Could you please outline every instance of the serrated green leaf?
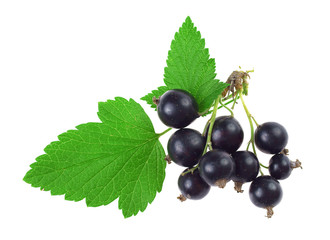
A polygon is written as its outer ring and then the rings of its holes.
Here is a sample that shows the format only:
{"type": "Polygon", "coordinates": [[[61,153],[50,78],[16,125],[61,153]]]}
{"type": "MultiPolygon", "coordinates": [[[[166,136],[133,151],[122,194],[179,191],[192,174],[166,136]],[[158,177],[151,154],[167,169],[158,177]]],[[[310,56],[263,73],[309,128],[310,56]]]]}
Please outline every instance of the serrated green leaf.
{"type": "MultiPolygon", "coordinates": [[[[169,90],[172,89],[182,89],[191,93],[195,98],[198,104],[200,113],[202,113],[209,109],[214,101],[221,93],[225,89],[227,85],[215,79],[216,75],[215,70],[215,60],[210,58],[209,51],[205,46],[205,40],[201,38],[201,34],[194,25],[188,16],[179,31],[175,35],[174,39],[171,44],[171,49],[168,53],[167,63],[167,67],[165,67],[164,81],[169,90]]],[[[148,104],[152,104],[149,99],[155,96],[154,90],[142,99],[147,101],[148,104]]]]}
{"type": "Polygon", "coordinates": [[[165,84],[171,89],[183,89],[191,93],[195,98],[198,104],[200,114],[210,108],[215,99],[218,97],[226,86],[218,80],[215,80],[216,75],[215,70],[215,59],[210,59],[209,50],[205,46],[205,40],[201,38],[201,35],[188,16],[182,26],[176,34],[174,39],[171,44],[171,49],[168,54],[167,65],[165,69],[164,80],[165,84]]]}
{"type": "Polygon", "coordinates": [[[102,123],[88,123],[77,126],[75,130],[70,130],[58,136],[59,141],[53,142],[45,148],[45,154],[38,157],[35,163],[31,164],[31,170],[25,175],[24,181],[49,192],[50,189],[52,195],[65,195],[66,200],[79,201],[86,198],[86,205],[94,207],[108,204],[119,197],[119,207],[123,213],[124,217],[129,217],[145,210],[148,204],[154,200],[156,193],[161,191],[165,175],[166,162],[164,160],[165,154],[163,148],[158,139],[159,135],[155,133],[152,123],[140,105],[131,99],[128,101],[122,97],[99,103],[99,117],[102,123]]]}
{"type": "Polygon", "coordinates": [[[160,88],[159,86],[157,90],[153,90],[152,92],[141,98],[141,100],[143,100],[147,102],[147,104],[151,105],[151,107],[156,109],[156,104],[154,104],[153,99],[154,97],[158,98],[167,91],[170,89],[166,86],[161,86],[160,88]]]}

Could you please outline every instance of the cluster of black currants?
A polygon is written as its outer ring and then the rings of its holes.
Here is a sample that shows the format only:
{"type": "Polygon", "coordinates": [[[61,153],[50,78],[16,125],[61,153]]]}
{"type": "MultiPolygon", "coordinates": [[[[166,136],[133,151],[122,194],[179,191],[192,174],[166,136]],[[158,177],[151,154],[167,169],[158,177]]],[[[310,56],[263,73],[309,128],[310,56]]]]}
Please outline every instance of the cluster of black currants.
{"type": "Polygon", "coordinates": [[[260,169],[260,164],[255,154],[249,151],[238,151],[243,141],[244,135],[243,129],[237,120],[232,116],[222,116],[215,118],[210,136],[210,144],[207,143],[207,138],[210,126],[210,122],[205,128],[203,134],[195,130],[186,127],[199,117],[198,110],[198,106],[193,96],[189,93],[182,90],[176,89],[174,90],[169,90],[156,100],[158,116],[164,124],[170,127],[179,129],[169,139],[167,147],[168,153],[166,159],[169,163],[172,161],[181,166],[186,168],[179,177],[178,184],[181,194],[178,198],[182,201],[189,199],[197,200],[203,198],[209,193],[211,186],[225,187],[227,182],[232,180],[235,185],[234,189],[238,192],[243,192],[242,187],[244,183],[251,182],[249,194],[252,203],[259,207],[266,208],[268,217],[272,216],[273,212],[272,208],[276,206],[281,200],[282,196],[282,190],[279,181],[286,178],[290,175],[293,168],[300,167],[300,161],[293,162],[287,157],[285,147],[288,141],[288,135],[284,127],[277,123],[273,122],[268,122],[258,126],[255,132],[255,143],[258,149],[265,153],[276,154],[270,159],[269,168],[270,175],[264,175],[258,176],[260,169]]]}

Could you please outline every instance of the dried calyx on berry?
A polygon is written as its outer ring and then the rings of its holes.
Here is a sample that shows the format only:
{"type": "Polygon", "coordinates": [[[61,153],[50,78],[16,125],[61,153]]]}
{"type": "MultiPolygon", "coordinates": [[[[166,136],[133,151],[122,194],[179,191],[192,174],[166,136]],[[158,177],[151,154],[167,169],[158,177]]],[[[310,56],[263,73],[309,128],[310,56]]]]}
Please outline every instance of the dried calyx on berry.
{"type": "Polygon", "coordinates": [[[281,153],[277,154],[276,154],[270,159],[269,164],[269,172],[271,176],[279,180],[283,180],[287,178],[291,175],[292,170],[299,167],[302,168],[301,166],[301,162],[297,159],[296,161],[292,161],[285,155],[281,153]]]}
{"type": "Polygon", "coordinates": [[[253,153],[249,151],[238,151],[232,154],[232,155],[235,165],[234,171],[232,175],[231,180],[233,180],[235,185],[234,189],[238,192],[243,192],[242,187],[243,183],[250,182],[256,178],[259,172],[260,165],[258,160],[254,153],[253,153]]]}
{"type": "Polygon", "coordinates": [[[262,175],[264,176],[260,176],[253,181],[250,186],[249,192],[249,196],[252,203],[258,207],[267,209],[267,218],[271,218],[273,214],[273,208],[280,203],[281,200],[283,195],[282,189],[279,182],[274,178],[271,176],[262,175]]]}
{"type": "Polygon", "coordinates": [[[198,169],[193,170],[195,171],[189,171],[191,170],[187,169],[181,173],[179,177],[178,182],[178,186],[181,192],[181,195],[177,198],[181,201],[185,201],[186,199],[197,200],[204,198],[209,192],[210,191],[210,187],[201,177],[198,169]]]}
{"type": "Polygon", "coordinates": [[[231,177],[235,168],[233,159],[229,154],[223,151],[217,150],[212,150],[203,155],[199,163],[199,168],[201,177],[210,185],[219,187],[224,188],[231,177]]]}

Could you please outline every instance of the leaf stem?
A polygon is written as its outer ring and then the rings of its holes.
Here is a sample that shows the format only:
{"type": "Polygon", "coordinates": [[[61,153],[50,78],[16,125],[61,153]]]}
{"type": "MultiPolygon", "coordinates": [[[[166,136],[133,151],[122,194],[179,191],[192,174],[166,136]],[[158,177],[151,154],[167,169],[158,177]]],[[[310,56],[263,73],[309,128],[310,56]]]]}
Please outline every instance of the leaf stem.
{"type": "Polygon", "coordinates": [[[164,131],[158,134],[160,138],[162,136],[171,130],[173,129],[171,128],[169,128],[164,131]]]}

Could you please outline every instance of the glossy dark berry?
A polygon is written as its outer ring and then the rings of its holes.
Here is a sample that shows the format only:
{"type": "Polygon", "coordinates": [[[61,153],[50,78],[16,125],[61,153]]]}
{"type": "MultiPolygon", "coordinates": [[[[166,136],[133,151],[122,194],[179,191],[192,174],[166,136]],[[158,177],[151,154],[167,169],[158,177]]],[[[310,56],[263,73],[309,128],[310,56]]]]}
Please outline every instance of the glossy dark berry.
{"type": "Polygon", "coordinates": [[[205,145],[206,139],[197,131],[192,129],[186,128],[182,128],[184,129],[177,130],[170,138],[167,145],[168,153],[171,159],[172,160],[179,165],[187,167],[191,167],[197,164],[199,159],[202,155],[205,145]]]}
{"type": "Polygon", "coordinates": [[[255,132],[255,143],[258,149],[264,153],[275,154],[280,152],[284,149],[287,144],[288,140],[288,135],[286,129],[281,125],[275,122],[267,122],[260,125],[258,126],[255,132]]]}
{"type": "Polygon", "coordinates": [[[234,118],[230,116],[223,116],[216,118],[213,127],[212,135],[211,136],[211,140],[213,149],[217,149],[225,151],[228,153],[233,153],[238,150],[238,149],[241,145],[243,141],[244,135],[242,128],[238,121],[234,118]]]}
{"type": "Polygon", "coordinates": [[[241,187],[243,183],[252,181],[253,180],[257,177],[259,170],[260,167],[259,162],[255,154],[249,151],[238,151],[232,154],[233,161],[234,159],[235,166],[233,174],[231,178],[235,183],[235,190],[238,192],[242,192],[241,187]]]}
{"type": "Polygon", "coordinates": [[[279,180],[282,180],[288,178],[291,174],[292,171],[291,162],[287,156],[283,154],[276,154],[270,159],[269,164],[269,169],[268,169],[271,176],[279,180]]]}
{"type": "Polygon", "coordinates": [[[207,195],[210,190],[210,186],[200,177],[199,171],[200,170],[196,169],[192,172],[185,173],[189,169],[187,169],[181,174],[180,175],[178,181],[178,186],[183,196],[178,197],[182,202],[186,198],[194,200],[198,200],[201,199],[207,195]]]}
{"type": "Polygon", "coordinates": [[[198,106],[193,96],[189,93],[183,90],[169,90],[160,97],[157,105],[157,109],[158,115],[161,121],[166,125],[170,127],[177,128],[183,128],[187,126],[191,123],[197,118],[199,117],[198,110],[198,106]]]}
{"type": "Polygon", "coordinates": [[[273,177],[264,175],[265,176],[260,176],[253,181],[252,182],[250,186],[249,192],[249,196],[252,203],[258,207],[267,209],[267,217],[271,217],[273,213],[272,208],[279,204],[282,198],[283,194],[282,189],[279,182],[274,178],[273,177]]]}
{"type": "Polygon", "coordinates": [[[223,188],[230,179],[234,170],[234,162],[231,156],[226,152],[219,150],[212,150],[203,155],[199,163],[200,174],[203,179],[210,185],[217,186],[223,188]]]}

